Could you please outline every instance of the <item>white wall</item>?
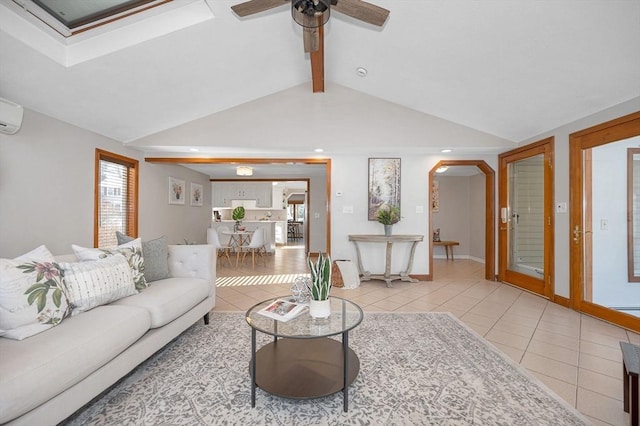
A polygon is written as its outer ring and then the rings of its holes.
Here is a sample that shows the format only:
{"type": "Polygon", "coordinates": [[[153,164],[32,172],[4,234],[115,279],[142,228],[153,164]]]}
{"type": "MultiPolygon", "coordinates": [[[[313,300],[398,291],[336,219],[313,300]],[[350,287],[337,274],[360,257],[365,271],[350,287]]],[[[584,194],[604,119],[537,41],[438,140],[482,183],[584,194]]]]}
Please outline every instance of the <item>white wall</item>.
{"type": "Polygon", "coordinates": [[[470,210],[469,208],[470,216],[469,221],[470,225],[469,256],[476,260],[485,260],[486,226],[486,178],[483,173],[469,177],[470,191],[470,210]]]}
{"type": "MultiPolygon", "coordinates": [[[[612,107],[593,115],[578,120],[558,128],[523,141],[518,146],[522,146],[551,136],[555,138],[554,170],[555,198],[554,203],[566,202],[569,207],[569,135],[573,133],[596,125],[640,110],[640,97],[612,107]]],[[[570,245],[569,212],[565,213],[555,213],[555,239],[554,250],[555,256],[554,260],[555,266],[555,294],[568,298],[570,294],[569,269],[569,249],[570,245]]]]}
{"type": "MultiPolygon", "coordinates": [[[[334,157],[332,167],[332,193],[331,206],[332,228],[332,253],[335,259],[356,259],[355,247],[348,240],[348,234],[379,234],[383,232],[382,225],[375,221],[367,221],[368,157],[361,156],[334,157]],[[340,197],[335,194],[339,192],[343,193],[340,197]],[[353,208],[353,213],[345,213],[349,211],[353,208]]],[[[415,254],[412,274],[429,274],[429,241],[431,237],[429,223],[429,172],[443,156],[401,156],[401,210],[402,220],[393,227],[393,234],[419,234],[424,236],[424,241],[418,244],[415,254]],[[417,207],[421,207],[423,212],[416,213],[417,207]]],[[[360,244],[363,261],[363,267],[373,273],[384,272],[385,257],[384,244],[360,244]]],[[[409,256],[410,244],[399,244],[394,247],[392,258],[392,271],[400,271],[406,267],[409,256]]],[[[469,200],[456,200],[456,194],[449,193],[452,198],[448,204],[454,206],[463,203],[469,208],[469,200]]],[[[488,157],[476,156],[475,159],[483,160],[495,169],[497,157],[488,157]]],[[[470,237],[466,234],[452,234],[451,240],[458,236],[468,242],[470,237]]],[[[462,221],[468,230],[470,224],[469,219],[467,215],[462,221]]],[[[469,254],[468,247],[459,253],[469,254]]]]}
{"type": "Polygon", "coordinates": [[[0,257],[14,257],[45,243],[54,254],[71,253],[71,243],[91,247],[93,243],[95,147],[140,160],[139,183],[139,235],[145,239],[166,235],[172,244],[185,240],[205,242],[206,229],[210,220],[210,191],[207,177],[179,166],[170,166],[145,163],[141,152],[122,147],[120,143],[26,109],[22,129],[15,135],[0,135],[0,257]],[[203,184],[205,197],[202,207],[178,206],[168,206],[168,179],[169,175],[203,184]]]}
{"type": "Polygon", "coordinates": [[[640,146],[640,136],[630,139],[597,147],[592,150],[592,165],[593,179],[592,192],[593,284],[593,302],[604,306],[615,307],[640,307],[640,283],[628,281],[627,272],[627,148],[640,146]],[[601,222],[606,220],[606,227],[601,222]]]}

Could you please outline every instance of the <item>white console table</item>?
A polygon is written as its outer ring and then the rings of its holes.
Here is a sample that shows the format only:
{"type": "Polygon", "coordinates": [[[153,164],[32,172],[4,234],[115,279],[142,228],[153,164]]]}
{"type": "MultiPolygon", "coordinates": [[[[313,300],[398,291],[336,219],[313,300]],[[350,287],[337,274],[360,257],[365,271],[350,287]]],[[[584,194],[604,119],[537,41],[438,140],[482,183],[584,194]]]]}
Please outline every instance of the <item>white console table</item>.
{"type": "Polygon", "coordinates": [[[353,242],[356,249],[358,270],[362,280],[367,281],[372,279],[385,281],[388,287],[392,287],[392,281],[397,280],[412,282],[418,282],[409,276],[412,266],[416,245],[423,240],[423,235],[394,235],[388,236],[376,234],[357,234],[348,236],[349,240],[353,242]],[[386,243],[386,256],[385,271],[383,275],[377,274],[372,274],[368,271],[365,271],[362,265],[360,249],[358,243],[386,243]],[[394,243],[412,243],[408,264],[405,270],[397,274],[391,274],[391,263],[392,247],[394,243]]]}

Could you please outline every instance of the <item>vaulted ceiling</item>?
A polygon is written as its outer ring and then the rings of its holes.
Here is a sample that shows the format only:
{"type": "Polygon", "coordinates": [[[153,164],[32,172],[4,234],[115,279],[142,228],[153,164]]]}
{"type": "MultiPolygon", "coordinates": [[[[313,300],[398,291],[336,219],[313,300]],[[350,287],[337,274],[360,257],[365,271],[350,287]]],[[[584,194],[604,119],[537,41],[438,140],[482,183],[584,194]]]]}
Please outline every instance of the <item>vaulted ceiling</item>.
{"type": "MultiPolygon", "coordinates": [[[[326,93],[312,96],[330,96],[333,88],[345,88],[515,142],[519,142],[600,110],[640,96],[640,0],[490,0],[371,0],[392,12],[382,28],[373,27],[334,12],[324,30],[326,93]],[[360,66],[368,71],[364,78],[356,71],[360,66]]],[[[292,21],[288,5],[246,18],[238,18],[230,8],[237,0],[176,0],[166,17],[172,23],[146,26],[144,17],[133,23],[120,22],[113,27],[64,40],[20,12],[12,0],[0,0],[0,96],[42,113],[126,143],[302,85],[311,92],[309,55],[303,52],[302,29],[292,21]]]]}

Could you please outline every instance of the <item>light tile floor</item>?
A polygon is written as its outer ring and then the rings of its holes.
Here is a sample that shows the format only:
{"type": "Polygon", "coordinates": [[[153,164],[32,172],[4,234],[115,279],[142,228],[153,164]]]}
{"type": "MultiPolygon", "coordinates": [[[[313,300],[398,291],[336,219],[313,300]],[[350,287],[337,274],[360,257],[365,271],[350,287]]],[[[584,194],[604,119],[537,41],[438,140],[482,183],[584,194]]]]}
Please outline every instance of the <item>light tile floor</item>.
{"type": "MultiPolygon", "coordinates": [[[[623,411],[622,358],[618,342],[625,341],[640,344],[640,335],[563,307],[512,286],[483,279],[484,265],[468,260],[457,260],[453,262],[434,260],[435,281],[411,283],[395,282],[393,288],[388,288],[380,281],[363,282],[357,289],[348,290],[333,288],[332,294],[352,300],[361,306],[365,312],[408,312],[449,311],[515,361],[523,366],[566,401],[585,415],[596,425],[627,425],[630,421],[629,415],[623,411]]],[[[255,277],[250,281],[253,285],[243,285],[241,278],[217,289],[217,302],[214,311],[245,311],[253,305],[267,298],[289,294],[292,274],[307,271],[303,250],[294,248],[279,249],[253,270],[249,259],[237,268],[228,266],[223,259],[218,261],[218,277],[255,277]],[[276,282],[276,284],[255,284],[264,281],[276,282]],[[269,280],[266,275],[280,277],[269,280]]]]}

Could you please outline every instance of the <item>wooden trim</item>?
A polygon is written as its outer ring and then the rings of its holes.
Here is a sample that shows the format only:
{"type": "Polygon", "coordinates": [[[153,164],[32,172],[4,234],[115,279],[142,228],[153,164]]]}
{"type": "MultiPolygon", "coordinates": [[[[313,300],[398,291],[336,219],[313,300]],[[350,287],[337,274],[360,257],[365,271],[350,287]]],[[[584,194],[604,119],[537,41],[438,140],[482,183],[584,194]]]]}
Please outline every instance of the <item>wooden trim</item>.
{"type": "Polygon", "coordinates": [[[585,228],[582,234],[583,243],[582,244],[584,254],[585,264],[583,269],[585,284],[583,294],[585,300],[591,301],[593,296],[593,236],[591,227],[592,223],[593,212],[591,200],[592,200],[592,184],[593,180],[592,157],[591,149],[584,152],[583,162],[584,172],[584,186],[585,196],[590,202],[583,203],[585,211],[585,218],[583,226],[585,228]]]}
{"type": "Polygon", "coordinates": [[[568,308],[572,307],[570,306],[571,304],[570,299],[562,296],[556,295],[555,294],[553,302],[564,307],[568,308]]]}
{"type": "Polygon", "coordinates": [[[231,158],[209,157],[145,157],[145,162],[154,163],[165,163],[174,164],[178,163],[187,164],[273,164],[271,163],[280,164],[293,163],[311,165],[325,164],[332,161],[328,158],[231,158]]]}
{"type": "MultiPolygon", "coordinates": [[[[325,165],[326,177],[326,230],[325,242],[327,252],[331,253],[331,218],[330,214],[331,208],[331,158],[242,158],[236,157],[232,158],[208,157],[145,157],[145,162],[164,164],[275,164],[283,164],[292,163],[308,165],[325,165]]],[[[289,177],[283,178],[262,179],[262,180],[275,181],[305,180],[307,178],[296,178],[289,177]]],[[[247,181],[247,179],[211,179],[209,181],[247,181]]],[[[309,252],[309,239],[308,236],[305,243],[307,252],[309,252]]],[[[307,187],[310,194],[310,180],[307,187]]],[[[307,228],[307,236],[310,235],[307,228]]]]}
{"type": "Polygon", "coordinates": [[[570,134],[570,140],[579,140],[582,149],[592,148],[598,146],[625,139],[636,136],[638,136],[638,129],[640,129],[640,111],[628,115],[570,134]]]}
{"type": "Polygon", "coordinates": [[[640,148],[627,148],[627,256],[628,282],[640,282],[640,276],[634,275],[635,268],[634,265],[634,227],[633,215],[634,181],[633,177],[634,167],[634,155],[640,155],[640,148]]]}
{"type": "Polygon", "coordinates": [[[432,276],[429,274],[409,274],[410,277],[419,281],[430,281],[432,280],[432,276]]]}
{"type": "Polygon", "coordinates": [[[554,230],[555,218],[553,210],[554,178],[554,137],[549,137],[504,153],[499,154],[499,208],[506,208],[508,199],[508,164],[514,162],[542,154],[544,161],[543,165],[544,169],[544,185],[543,214],[545,223],[543,244],[544,264],[544,277],[540,279],[508,269],[508,244],[507,237],[508,227],[500,222],[499,243],[499,279],[506,282],[553,300],[555,296],[554,273],[554,230]]]}
{"type": "MultiPolygon", "coordinates": [[[[317,28],[318,46],[318,50],[310,52],[310,56],[312,79],[312,85],[313,93],[319,93],[324,92],[324,26],[322,25],[317,28]]],[[[318,19],[322,19],[319,16],[318,19]]]]}
{"type": "MultiPolygon", "coordinates": [[[[476,166],[485,176],[485,280],[493,280],[495,275],[495,172],[487,163],[482,160],[441,160],[429,171],[429,195],[428,199],[432,200],[433,194],[433,183],[435,172],[440,166],[476,166]]],[[[429,281],[433,280],[434,275],[433,268],[433,240],[432,242],[433,225],[431,204],[430,200],[429,205],[429,232],[428,236],[429,244],[429,273],[427,276],[429,281]]]]}
{"type": "Polygon", "coordinates": [[[584,284],[588,277],[584,273],[585,267],[584,246],[586,238],[580,238],[588,212],[583,206],[590,203],[583,193],[588,175],[585,164],[586,153],[592,148],[626,139],[640,135],[640,111],[573,133],[569,136],[570,196],[570,228],[571,234],[569,255],[570,271],[570,304],[573,309],[635,331],[640,331],[640,318],[595,304],[585,299],[584,284]],[[577,229],[579,238],[575,239],[572,232],[577,229]]]}

